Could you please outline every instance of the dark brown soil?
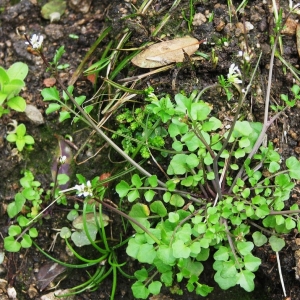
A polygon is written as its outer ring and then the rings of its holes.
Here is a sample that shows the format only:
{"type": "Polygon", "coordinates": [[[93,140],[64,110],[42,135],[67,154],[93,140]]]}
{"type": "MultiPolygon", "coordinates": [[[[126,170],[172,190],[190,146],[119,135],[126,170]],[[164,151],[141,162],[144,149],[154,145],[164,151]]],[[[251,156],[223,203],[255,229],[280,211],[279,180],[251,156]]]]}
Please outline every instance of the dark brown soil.
{"type": "MultiPolygon", "coordinates": [[[[42,100],[40,91],[45,87],[43,81],[51,76],[46,71],[41,59],[27,52],[24,42],[16,32],[16,27],[25,26],[28,34],[39,33],[44,35],[44,53],[47,58],[52,58],[58,46],[64,45],[66,52],[61,62],[70,64],[69,68],[60,74],[62,81],[66,84],[105,25],[112,24],[113,30],[109,39],[114,39],[126,27],[133,31],[127,48],[138,47],[145,41],[150,39],[152,29],[160,20],[160,15],[146,15],[141,17],[137,26],[134,19],[121,20],[122,15],[134,13],[134,7],[131,3],[138,7],[141,1],[93,1],[88,13],[84,14],[74,10],[68,6],[65,13],[56,24],[42,18],[40,11],[45,1],[24,0],[16,5],[7,0],[0,0],[0,65],[7,68],[16,61],[26,62],[30,69],[29,74],[26,79],[26,89],[21,93],[28,103],[36,106],[44,116],[46,122],[41,125],[34,124],[22,113],[13,113],[0,119],[0,232],[4,238],[11,223],[5,212],[5,208],[20,188],[19,182],[21,170],[30,169],[44,188],[48,189],[52,181],[50,169],[57,144],[54,134],[64,135],[69,134],[74,137],[74,143],[80,146],[90,134],[89,129],[69,123],[58,124],[57,114],[45,115],[47,105],[42,100]],[[33,151],[21,157],[12,154],[12,145],[7,142],[5,138],[12,119],[26,124],[27,130],[34,138],[36,142],[33,151]],[[77,41],[68,37],[70,33],[79,35],[77,41]]],[[[206,9],[214,13],[214,22],[192,27],[191,35],[200,40],[206,38],[208,43],[200,46],[200,51],[211,56],[212,43],[217,43],[221,38],[228,37],[229,43],[227,47],[221,46],[215,47],[219,63],[215,66],[209,61],[196,61],[192,67],[189,61],[180,68],[171,70],[147,77],[133,88],[142,89],[150,85],[155,88],[156,95],[169,93],[173,95],[183,90],[188,95],[195,89],[201,89],[217,82],[217,76],[226,75],[231,64],[238,61],[239,43],[244,40],[244,35],[236,26],[237,22],[249,21],[254,27],[247,35],[247,41],[256,57],[263,52],[259,66],[259,70],[244,108],[254,120],[262,121],[264,92],[266,88],[271,48],[269,38],[274,26],[271,9],[272,1],[249,1],[244,14],[235,15],[232,7],[232,27],[228,13],[227,1],[210,0],[212,1],[194,1],[195,11],[205,14],[206,9]],[[219,23],[224,21],[225,27],[219,31],[219,23]],[[176,76],[175,87],[171,82],[176,76]]],[[[275,253],[267,246],[255,250],[254,254],[262,259],[262,264],[255,278],[256,290],[250,294],[237,287],[223,292],[213,281],[214,272],[208,261],[202,278],[203,282],[214,286],[214,291],[205,299],[266,299],[279,300],[284,299],[279,277],[275,253]]],[[[29,299],[30,289],[35,288],[37,270],[50,261],[34,247],[19,253],[7,253],[0,270],[0,276],[16,289],[18,299],[29,299]]],[[[268,139],[274,142],[283,157],[294,156],[300,158],[300,125],[299,120],[300,106],[295,106],[278,119],[268,132],[268,139]],[[282,140],[283,132],[287,131],[287,141],[282,140]]],[[[300,283],[295,277],[295,269],[299,262],[295,257],[296,244],[295,239],[300,235],[296,232],[285,236],[287,246],[280,252],[281,266],[288,297],[293,300],[300,299],[300,283]]],[[[66,221],[66,215],[72,204],[67,207],[55,206],[39,226],[39,236],[36,241],[46,251],[53,241],[54,228],[61,228],[66,221]]],[[[117,167],[108,161],[108,157],[115,161],[122,160],[106,147],[100,154],[85,163],[74,167],[74,174],[80,173],[90,179],[117,167]]],[[[279,102],[281,93],[288,93],[294,79],[289,70],[285,73],[281,62],[276,59],[272,84],[272,100],[279,102]]],[[[170,19],[163,29],[170,39],[178,35],[188,35],[187,23],[181,18],[181,10],[188,12],[189,0],[182,0],[178,8],[173,11],[170,19]]],[[[211,101],[216,115],[222,120],[231,115],[233,103],[226,103],[226,95],[221,99],[218,91],[206,93],[206,101],[211,101]]],[[[283,57],[294,67],[299,68],[299,57],[297,51],[295,35],[283,35],[283,57]]],[[[73,269],[60,284],[60,288],[70,288],[80,284],[89,278],[85,269],[73,269]]],[[[75,299],[109,299],[112,278],[108,277],[95,293],[86,292],[76,295],[75,299]]],[[[133,299],[131,288],[132,282],[119,275],[115,299],[133,299]]],[[[117,251],[119,263],[128,262],[123,270],[132,275],[139,265],[127,256],[124,247],[117,251]]],[[[91,82],[82,76],[76,82],[75,87],[78,93],[92,97],[94,90],[91,82]]],[[[184,296],[173,295],[168,289],[164,289],[160,296],[150,299],[199,299],[199,296],[188,293],[183,285],[184,296]]],[[[66,253],[64,243],[58,240],[51,255],[65,261],[70,260],[66,253]]],[[[168,11],[173,4],[171,0],[155,0],[150,6],[158,12],[168,11]]],[[[145,70],[130,67],[122,70],[117,79],[143,74],[145,70]]],[[[113,221],[112,230],[113,236],[119,236],[122,227],[120,218],[110,214],[113,221]]],[[[94,137],[91,141],[91,150],[94,154],[104,143],[98,138],[94,137]]],[[[299,184],[292,195],[287,206],[299,202],[299,184]]],[[[106,39],[96,52],[95,58],[99,58],[108,40],[106,39]]],[[[47,291],[32,293],[32,299],[39,299],[47,291]]],[[[288,1],[280,1],[284,9],[288,11],[288,1]]],[[[0,290],[0,299],[8,299],[5,293],[0,290]]],[[[116,198],[113,188],[108,197],[112,199],[116,198]]],[[[88,157],[86,152],[78,158],[82,161],[88,157]]],[[[233,1],[236,9],[241,1],[233,1]]],[[[90,267],[89,272],[93,273],[95,269],[90,267]]],[[[0,238],[0,249],[4,246],[0,238]]]]}

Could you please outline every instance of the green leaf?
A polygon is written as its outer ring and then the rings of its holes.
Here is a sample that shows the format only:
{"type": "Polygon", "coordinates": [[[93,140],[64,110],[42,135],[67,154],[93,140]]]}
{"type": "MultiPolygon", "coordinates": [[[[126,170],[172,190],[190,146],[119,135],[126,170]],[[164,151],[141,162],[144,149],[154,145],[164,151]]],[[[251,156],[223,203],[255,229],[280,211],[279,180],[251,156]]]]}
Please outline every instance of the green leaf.
{"type": "Polygon", "coordinates": [[[192,103],[191,106],[191,113],[190,111],[191,119],[192,119],[196,121],[201,121],[206,120],[211,110],[211,108],[205,103],[192,103]]]}
{"type": "Polygon", "coordinates": [[[267,204],[262,204],[264,205],[260,205],[259,208],[258,206],[255,212],[255,215],[260,218],[264,218],[265,216],[269,215],[270,211],[270,210],[267,204]]]}
{"type": "Polygon", "coordinates": [[[139,282],[135,282],[131,287],[134,297],[138,299],[148,299],[149,294],[150,294],[148,290],[143,283],[138,281],[139,282]]]}
{"type": "Polygon", "coordinates": [[[209,258],[210,250],[209,248],[201,248],[201,252],[197,255],[197,260],[200,261],[205,261],[209,258]]]}
{"type": "Polygon", "coordinates": [[[172,244],[173,254],[174,257],[177,258],[188,258],[190,256],[190,252],[191,252],[190,248],[186,246],[182,240],[178,240],[172,244]]]}
{"type": "Polygon", "coordinates": [[[250,253],[251,253],[251,252],[254,247],[253,243],[251,242],[237,242],[237,247],[239,251],[241,254],[242,255],[246,255],[250,253]]]}
{"type": "Polygon", "coordinates": [[[141,180],[139,175],[138,174],[134,174],[131,178],[131,181],[134,186],[138,188],[142,186],[143,184],[141,180]]]}
{"type": "Polygon", "coordinates": [[[288,217],[285,221],[285,225],[288,230],[290,230],[296,227],[296,222],[290,217],[288,217]]]}
{"type": "Polygon", "coordinates": [[[245,200],[246,199],[249,197],[250,193],[250,189],[249,188],[245,188],[242,192],[241,194],[245,200]]]}
{"type": "Polygon", "coordinates": [[[86,96],[82,95],[83,96],[75,97],[75,100],[79,106],[80,105],[83,104],[84,100],[85,102],[86,96]]]}
{"type": "Polygon", "coordinates": [[[296,158],[292,156],[293,157],[289,157],[286,161],[286,166],[287,166],[289,170],[289,174],[291,177],[292,178],[299,180],[300,178],[300,163],[296,158]]]}
{"type": "Polygon", "coordinates": [[[4,246],[5,250],[9,251],[10,252],[19,252],[21,248],[21,244],[19,242],[15,241],[15,240],[13,236],[9,236],[4,238],[4,246]]]}
{"type": "Polygon", "coordinates": [[[253,130],[249,122],[247,121],[237,121],[235,126],[234,129],[233,136],[236,137],[245,136],[249,136],[252,132],[253,130]]]}
{"type": "Polygon", "coordinates": [[[229,252],[227,247],[221,246],[220,247],[214,254],[214,259],[217,261],[227,261],[229,257],[229,252]]]}
{"type": "Polygon", "coordinates": [[[25,217],[23,215],[19,215],[21,216],[18,216],[17,220],[19,225],[22,227],[26,227],[29,222],[29,220],[25,217]]]}
{"type": "Polygon", "coordinates": [[[134,272],[134,276],[136,277],[138,281],[142,282],[146,280],[148,277],[148,271],[144,268],[140,269],[142,270],[138,270],[134,272]]]}
{"type": "Polygon", "coordinates": [[[51,88],[46,88],[41,91],[41,93],[44,99],[44,101],[51,101],[53,100],[60,101],[60,98],[58,90],[57,91],[56,87],[49,87],[51,88]]]}
{"type": "Polygon", "coordinates": [[[151,187],[157,187],[158,183],[157,176],[155,175],[153,175],[149,177],[148,180],[149,183],[151,187]]]}
{"type": "Polygon", "coordinates": [[[154,245],[146,244],[141,244],[136,241],[136,239],[131,239],[128,243],[128,245],[126,249],[126,253],[130,256],[135,258],[141,263],[145,263],[152,264],[156,256],[156,252],[153,246],[154,245]]]}
{"type": "Polygon", "coordinates": [[[168,215],[168,220],[172,223],[177,223],[179,219],[179,214],[176,212],[170,212],[168,215]]]}
{"type": "Polygon", "coordinates": [[[122,181],[118,184],[117,184],[116,188],[116,192],[118,193],[120,198],[121,198],[125,197],[128,193],[130,189],[130,187],[128,183],[123,180],[120,180],[122,181]]]}
{"type": "Polygon", "coordinates": [[[250,271],[253,272],[257,271],[261,263],[261,259],[252,255],[253,254],[248,254],[244,256],[244,258],[245,268],[250,271]]]}
{"type": "Polygon", "coordinates": [[[178,174],[182,175],[186,173],[187,169],[186,162],[187,155],[183,154],[176,154],[172,159],[167,170],[167,174],[171,175],[178,174]]]}
{"type": "Polygon", "coordinates": [[[132,190],[128,193],[127,198],[128,196],[128,201],[131,202],[135,201],[136,199],[140,198],[140,195],[138,190],[136,189],[134,190],[132,190]]]}
{"type": "Polygon", "coordinates": [[[12,202],[8,204],[7,211],[9,217],[12,218],[16,216],[22,209],[24,204],[25,204],[26,199],[21,193],[17,193],[15,196],[15,201],[12,202]]]}
{"type": "Polygon", "coordinates": [[[252,236],[254,243],[257,247],[261,247],[263,245],[267,242],[267,237],[260,232],[258,231],[257,231],[253,233],[252,236]]]}
{"type": "Polygon", "coordinates": [[[192,169],[193,168],[197,167],[199,165],[200,161],[197,156],[193,153],[191,154],[186,157],[186,163],[188,166],[188,167],[192,169]]]}
{"type": "Polygon", "coordinates": [[[251,272],[248,270],[243,270],[237,275],[238,279],[237,283],[248,292],[250,292],[254,290],[254,281],[255,275],[251,272]]]}
{"type": "MultiPolygon", "coordinates": [[[[60,111],[59,114],[59,122],[61,123],[66,120],[72,117],[71,116],[71,115],[69,111],[60,111]]],[[[76,116],[73,120],[75,124],[76,123],[75,120],[76,119],[77,121],[76,116]]],[[[49,107],[51,105],[50,103],[49,107]]],[[[47,114],[47,111],[46,112],[47,114]]]]}
{"type": "Polygon", "coordinates": [[[16,129],[16,133],[18,137],[23,137],[25,135],[26,131],[26,127],[23,123],[19,125],[18,125],[16,129]]]}
{"type": "Polygon", "coordinates": [[[160,292],[162,285],[163,284],[159,281],[154,281],[150,283],[148,287],[150,293],[152,293],[154,295],[158,295],[160,292]]]}
{"type": "Polygon", "coordinates": [[[145,192],[144,196],[147,202],[151,202],[156,194],[153,190],[149,190],[145,192]]]}
{"type": "Polygon", "coordinates": [[[231,278],[236,278],[237,272],[237,271],[234,260],[233,262],[232,260],[229,261],[224,261],[222,265],[223,265],[223,268],[221,270],[221,276],[224,278],[229,278],[227,279],[231,280],[231,278]]]}
{"type": "Polygon", "coordinates": [[[24,112],[26,108],[26,102],[23,98],[19,96],[15,96],[7,101],[7,105],[12,109],[19,112],[24,112]]]}
{"type": "Polygon", "coordinates": [[[23,139],[17,139],[16,141],[16,145],[19,152],[21,152],[23,149],[25,145],[25,140],[23,139]]]}
{"type": "Polygon", "coordinates": [[[21,246],[24,248],[30,248],[32,246],[32,242],[31,238],[28,234],[24,234],[21,242],[21,246]]]}
{"type": "Polygon", "coordinates": [[[282,239],[275,236],[271,236],[269,239],[269,242],[273,251],[278,252],[285,246],[285,241],[282,239]]]}
{"type": "MultiPolygon", "coordinates": [[[[133,217],[134,219],[147,228],[151,227],[150,226],[149,222],[147,219],[150,213],[148,206],[141,203],[137,203],[133,205],[130,212],[129,211],[129,216],[133,217]]],[[[140,227],[133,223],[131,223],[131,224],[137,232],[141,233],[144,232],[140,227]]]]}
{"type": "Polygon", "coordinates": [[[272,161],[269,165],[268,169],[271,173],[275,173],[276,172],[280,169],[280,165],[276,162],[274,162],[272,161]]]}
{"type": "Polygon", "coordinates": [[[215,175],[213,171],[209,172],[207,174],[207,179],[210,180],[214,180],[215,179],[215,175]]]}
{"type": "Polygon", "coordinates": [[[242,137],[239,141],[239,147],[244,148],[248,147],[250,144],[250,140],[246,137],[242,137]]]}
{"type": "Polygon", "coordinates": [[[204,284],[197,284],[196,290],[196,294],[202,296],[202,297],[206,297],[208,294],[212,292],[214,288],[204,284]]]}
{"type": "MultiPolygon", "coordinates": [[[[61,105],[56,103],[50,103],[48,107],[45,112],[46,112],[47,115],[54,112],[59,110],[61,107],[61,105]]],[[[67,113],[69,112],[64,112],[67,113]]]]}
{"type": "Polygon", "coordinates": [[[20,226],[16,225],[11,225],[8,230],[8,231],[9,236],[16,236],[22,233],[20,232],[22,231],[20,226]]]}
{"type": "Polygon", "coordinates": [[[68,227],[62,227],[60,233],[60,237],[64,239],[71,237],[72,232],[71,231],[68,227]]]}
{"type": "Polygon", "coordinates": [[[27,134],[24,138],[25,145],[26,144],[30,145],[34,144],[34,140],[32,136],[28,135],[27,134]]]}
{"type": "Polygon", "coordinates": [[[163,199],[165,203],[168,203],[170,201],[171,197],[172,194],[169,192],[165,192],[163,195],[163,199]]]}
{"type": "Polygon", "coordinates": [[[150,210],[154,213],[158,214],[161,217],[165,217],[167,214],[167,210],[164,205],[161,201],[154,201],[150,206],[150,210]]]}
{"type": "Polygon", "coordinates": [[[192,186],[194,182],[194,178],[193,176],[189,176],[187,177],[181,181],[181,185],[188,187],[192,186]]]}
{"type": "Polygon", "coordinates": [[[18,94],[25,85],[24,81],[19,79],[12,79],[9,83],[5,84],[2,90],[2,92],[8,95],[8,98],[10,98],[18,94]]]}
{"type": "Polygon", "coordinates": [[[243,149],[239,149],[241,148],[237,149],[234,153],[234,157],[238,158],[237,159],[245,156],[245,150],[243,149]]]}
{"type": "Polygon", "coordinates": [[[171,195],[170,204],[176,207],[181,207],[183,206],[185,202],[183,198],[178,194],[174,194],[172,196],[171,195]]]}
{"type": "Polygon", "coordinates": [[[30,237],[35,238],[38,236],[38,232],[36,228],[31,228],[30,227],[29,232],[30,237]]]}
{"type": "MultiPolygon", "coordinates": [[[[28,68],[27,64],[20,62],[15,62],[7,71],[7,75],[9,76],[10,80],[14,79],[18,79],[23,80],[25,79],[28,73],[28,68]]],[[[1,77],[1,73],[0,75],[1,77]]]]}
{"type": "Polygon", "coordinates": [[[173,251],[172,248],[171,248],[166,245],[162,245],[164,244],[160,245],[158,250],[157,251],[157,258],[158,258],[165,264],[171,266],[175,264],[176,259],[173,255],[173,251]]]}
{"type": "MultiPolygon", "coordinates": [[[[77,231],[72,233],[71,238],[74,243],[77,247],[81,247],[86,245],[90,245],[91,243],[86,234],[84,231],[77,231]]],[[[93,241],[95,241],[97,233],[97,228],[95,225],[88,223],[87,224],[88,230],[90,237],[93,241]]]]}
{"type": "Polygon", "coordinates": [[[12,142],[16,142],[17,138],[16,134],[12,133],[10,134],[8,134],[6,138],[8,140],[6,141],[12,142]]]}
{"type": "Polygon", "coordinates": [[[6,70],[2,67],[0,67],[0,89],[3,90],[3,86],[7,84],[10,80],[9,76],[8,75],[6,70]]]}
{"type": "Polygon", "coordinates": [[[227,279],[229,278],[223,278],[221,275],[221,271],[217,271],[215,275],[214,274],[214,279],[218,284],[222,290],[226,290],[230,288],[231,287],[235,286],[237,284],[238,276],[230,278],[230,280],[227,279]]]}

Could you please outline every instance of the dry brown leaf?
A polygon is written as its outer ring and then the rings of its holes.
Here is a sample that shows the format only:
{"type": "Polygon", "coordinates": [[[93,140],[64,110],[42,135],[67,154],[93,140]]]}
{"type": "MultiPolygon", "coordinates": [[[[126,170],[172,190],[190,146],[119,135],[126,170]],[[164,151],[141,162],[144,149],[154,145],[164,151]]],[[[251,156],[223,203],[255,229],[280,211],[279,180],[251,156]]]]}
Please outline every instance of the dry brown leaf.
{"type": "Polygon", "coordinates": [[[141,52],[130,61],[137,66],[141,68],[156,68],[177,62],[184,62],[184,51],[189,55],[191,55],[197,51],[200,43],[202,43],[202,41],[199,42],[197,39],[190,37],[184,37],[176,39],[158,43],[150,46],[141,52]]]}

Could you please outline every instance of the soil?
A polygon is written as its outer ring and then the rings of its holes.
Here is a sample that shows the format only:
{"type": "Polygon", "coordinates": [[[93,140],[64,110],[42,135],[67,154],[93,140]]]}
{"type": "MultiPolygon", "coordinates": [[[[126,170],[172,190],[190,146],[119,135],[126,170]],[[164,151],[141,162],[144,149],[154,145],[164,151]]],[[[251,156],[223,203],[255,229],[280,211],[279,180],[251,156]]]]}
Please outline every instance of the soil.
{"type": "MultiPolygon", "coordinates": [[[[151,33],[160,21],[162,16],[171,8],[173,1],[167,0],[154,0],[146,13],[137,19],[133,18],[121,19],[123,16],[132,14],[141,3],[135,0],[121,1],[93,1],[87,13],[80,12],[80,4],[71,7],[69,2],[64,13],[57,22],[52,23],[42,18],[40,10],[46,1],[24,0],[18,3],[6,0],[0,0],[0,30],[2,38],[0,42],[0,65],[6,69],[17,61],[26,62],[30,70],[26,80],[26,88],[21,93],[28,103],[33,105],[41,112],[44,119],[43,124],[38,124],[31,120],[23,113],[12,112],[0,119],[0,233],[4,238],[11,223],[5,212],[7,205],[14,197],[20,188],[19,181],[23,170],[28,169],[32,171],[45,190],[49,189],[52,179],[51,168],[58,146],[58,140],[55,135],[65,136],[67,134],[73,136],[73,143],[80,147],[90,135],[89,128],[69,122],[58,123],[58,114],[46,115],[47,103],[43,102],[40,91],[46,86],[44,80],[50,77],[40,58],[27,52],[24,41],[15,30],[24,26],[27,34],[38,33],[44,35],[44,53],[47,58],[52,58],[59,46],[64,45],[66,52],[61,61],[70,65],[67,69],[60,72],[60,78],[66,85],[89,49],[97,39],[100,31],[106,26],[111,25],[113,29],[110,35],[99,45],[92,59],[97,60],[110,40],[118,39],[122,31],[127,28],[132,31],[127,48],[139,47],[143,42],[156,39],[151,38],[151,33]],[[6,141],[7,131],[12,129],[10,124],[13,120],[26,124],[27,131],[36,141],[33,151],[16,154],[13,145],[6,141]],[[78,35],[78,39],[69,38],[70,33],[78,35]]],[[[171,12],[171,17],[162,30],[168,39],[189,34],[200,40],[207,39],[207,43],[200,46],[200,51],[210,56],[213,46],[219,62],[215,65],[209,60],[187,61],[180,67],[146,77],[135,85],[134,89],[143,89],[149,85],[153,86],[157,95],[168,94],[172,96],[183,90],[187,95],[195,89],[201,89],[217,82],[217,76],[226,75],[231,64],[239,62],[238,54],[239,46],[245,39],[243,22],[249,22],[254,26],[246,35],[248,44],[256,58],[262,50],[262,56],[258,68],[258,75],[253,84],[244,109],[254,121],[262,121],[264,93],[266,89],[271,49],[269,40],[274,26],[271,0],[263,1],[249,1],[243,13],[234,14],[241,1],[233,1],[230,18],[228,11],[227,1],[194,1],[195,12],[205,15],[209,12],[214,12],[214,21],[192,26],[192,31],[188,34],[188,25],[181,15],[182,9],[189,15],[189,0],[182,0],[177,8],[171,12]],[[229,40],[228,45],[217,45],[225,37],[229,40]]],[[[223,291],[213,281],[214,272],[208,261],[205,267],[205,274],[201,275],[202,282],[214,286],[214,291],[204,299],[270,299],[275,300],[284,299],[280,281],[275,253],[267,246],[256,249],[254,254],[262,259],[262,265],[256,273],[255,292],[248,293],[238,287],[223,291]]],[[[0,277],[16,289],[18,299],[37,299],[49,292],[47,288],[38,291],[37,272],[51,261],[35,248],[35,246],[17,253],[5,253],[5,259],[0,269],[0,277]]],[[[299,120],[300,106],[296,106],[289,110],[272,125],[268,133],[268,139],[274,142],[283,158],[291,156],[300,157],[300,125],[299,120]]],[[[72,174],[80,173],[90,179],[118,168],[112,161],[122,160],[98,138],[94,136],[89,139],[89,146],[78,157],[78,161],[87,161],[83,164],[74,165],[72,174]],[[86,159],[97,153],[92,159],[86,159]]],[[[285,236],[286,246],[280,253],[282,274],[288,297],[293,300],[300,299],[300,285],[295,273],[300,266],[297,243],[298,231],[285,236]]],[[[35,242],[46,250],[51,246],[55,234],[54,228],[60,228],[66,224],[66,216],[73,204],[66,206],[55,205],[39,225],[39,236],[35,242]]],[[[288,94],[295,80],[289,69],[284,68],[281,62],[276,58],[272,86],[272,102],[280,102],[280,93],[288,94]]],[[[210,101],[214,108],[213,112],[222,120],[233,115],[234,102],[226,102],[226,95],[221,99],[219,91],[206,93],[206,101],[210,101]]],[[[299,58],[297,50],[295,32],[283,35],[283,57],[290,64],[299,69],[299,58]]],[[[76,295],[74,299],[110,299],[112,278],[108,277],[97,291],[76,295]]],[[[83,269],[73,269],[59,285],[63,290],[80,284],[88,279],[88,273],[83,269]]],[[[133,299],[130,280],[119,275],[115,299],[133,299]]],[[[95,91],[91,80],[81,75],[74,84],[78,95],[85,95],[91,99],[95,91]]],[[[180,296],[172,293],[167,289],[163,289],[160,295],[150,299],[198,299],[199,297],[187,291],[183,284],[184,295],[180,296]]],[[[127,256],[124,247],[117,251],[119,262],[126,262],[125,272],[133,274],[138,265],[127,256]]],[[[59,238],[51,255],[63,261],[72,260],[66,253],[65,245],[59,238]]],[[[145,69],[138,69],[131,65],[122,70],[116,80],[145,73],[145,69]]],[[[107,211],[113,221],[111,228],[112,236],[118,236],[122,227],[120,218],[107,211]]],[[[292,194],[286,207],[299,202],[299,184],[292,194]]],[[[118,203],[113,187],[107,197],[118,203]]],[[[0,299],[8,299],[5,288],[0,289],[0,299]]],[[[279,1],[286,13],[289,1],[279,1]]],[[[0,250],[4,241],[0,238],[0,250]]],[[[110,121],[108,126],[113,126],[114,122],[110,121]]],[[[89,268],[89,272],[93,273],[95,269],[89,268]]],[[[293,14],[291,18],[298,19],[293,14]]],[[[82,1],[82,5],[89,1],[82,1]]],[[[134,232],[127,232],[128,236],[134,232]]]]}

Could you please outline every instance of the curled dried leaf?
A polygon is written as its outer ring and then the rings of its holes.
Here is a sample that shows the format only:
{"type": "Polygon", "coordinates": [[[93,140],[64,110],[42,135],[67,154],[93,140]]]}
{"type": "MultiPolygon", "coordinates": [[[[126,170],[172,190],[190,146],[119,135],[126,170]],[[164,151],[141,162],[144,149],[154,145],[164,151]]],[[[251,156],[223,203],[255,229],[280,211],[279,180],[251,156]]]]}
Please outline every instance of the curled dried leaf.
{"type": "Polygon", "coordinates": [[[137,66],[141,68],[156,68],[177,62],[184,62],[184,53],[191,55],[197,51],[200,43],[202,43],[202,41],[199,42],[197,39],[190,37],[185,37],[176,39],[158,43],[150,46],[141,52],[130,61],[137,66]]]}

